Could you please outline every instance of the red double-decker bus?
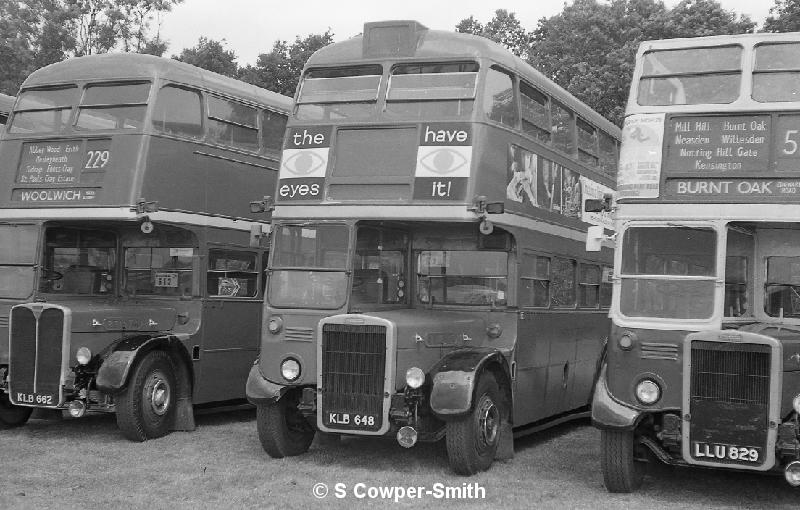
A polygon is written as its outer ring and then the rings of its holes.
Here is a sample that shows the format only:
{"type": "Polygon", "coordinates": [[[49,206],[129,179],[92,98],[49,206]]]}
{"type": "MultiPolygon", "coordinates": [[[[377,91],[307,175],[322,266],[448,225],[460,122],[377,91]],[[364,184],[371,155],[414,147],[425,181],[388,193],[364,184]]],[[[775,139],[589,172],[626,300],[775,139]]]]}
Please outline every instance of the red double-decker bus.
{"type": "Polygon", "coordinates": [[[113,54],[72,59],[37,70],[23,83],[0,146],[0,258],[0,339],[0,389],[0,426],[23,425],[34,408],[65,410],[77,417],[88,411],[115,412],[120,430],[133,441],[194,428],[193,405],[243,400],[246,376],[258,346],[268,222],[251,214],[249,202],[272,192],[276,181],[280,151],[290,99],[174,60],[131,54],[113,54]]]}
{"type": "Polygon", "coordinates": [[[488,468],[495,457],[513,454],[513,433],[524,434],[586,413],[600,353],[609,328],[611,248],[587,255],[584,242],[588,225],[610,225],[608,217],[583,213],[583,201],[613,191],[620,130],[519,59],[492,41],[469,35],[430,30],[414,21],[366,23],[363,35],[319,50],[305,66],[288,127],[276,197],[260,358],[248,377],[247,396],[258,408],[258,433],[264,449],[275,458],[306,452],[315,434],[393,436],[404,446],[445,438],[451,466],[464,475],[488,468]]]}

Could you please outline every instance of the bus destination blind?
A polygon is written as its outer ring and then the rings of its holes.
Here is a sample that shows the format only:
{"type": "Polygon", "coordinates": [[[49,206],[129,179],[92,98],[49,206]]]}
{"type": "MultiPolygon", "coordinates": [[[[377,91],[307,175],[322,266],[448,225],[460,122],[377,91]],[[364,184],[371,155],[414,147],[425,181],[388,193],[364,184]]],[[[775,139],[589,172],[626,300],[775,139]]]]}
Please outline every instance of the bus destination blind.
{"type": "Polygon", "coordinates": [[[665,175],[665,197],[691,200],[800,201],[800,152],[797,147],[800,142],[800,115],[778,115],[762,114],[735,116],[678,116],[670,118],[665,127],[665,150],[662,168],[665,175]]]}

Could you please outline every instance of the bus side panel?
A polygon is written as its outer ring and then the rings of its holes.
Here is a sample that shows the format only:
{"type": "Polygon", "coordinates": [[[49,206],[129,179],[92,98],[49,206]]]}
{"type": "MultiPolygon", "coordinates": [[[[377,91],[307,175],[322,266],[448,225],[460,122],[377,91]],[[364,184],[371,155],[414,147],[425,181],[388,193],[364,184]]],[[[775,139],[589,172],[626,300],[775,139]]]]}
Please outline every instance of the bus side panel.
{"type": "Polygon", "coordinates": [[[142,186],[142,196],[148,201],[157,201],[160,208],[214,213],[219,215],[253,219],[262,221],[266,219],[264,214],[255,215],[249,211],[249,203],[275,193],[277,173],[277,163],[266,159],[225,150],[198,143],[194,144],[153,135],[151,139],[146,173],[142,186]],[[243,189],[249,190],[246,196],[238,192],[243,189]]]}

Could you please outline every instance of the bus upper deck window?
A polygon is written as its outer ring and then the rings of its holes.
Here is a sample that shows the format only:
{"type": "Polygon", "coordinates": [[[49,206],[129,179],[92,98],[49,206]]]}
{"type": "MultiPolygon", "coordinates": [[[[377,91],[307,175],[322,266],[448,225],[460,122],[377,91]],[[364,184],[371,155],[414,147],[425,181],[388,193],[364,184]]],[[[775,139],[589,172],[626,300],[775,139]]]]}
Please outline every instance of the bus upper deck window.
{"type": "Polygon", "coordinates": [[[153,127],[160,132],[181,136],[198,137],[202,135],[202,111],[200,95],[198,91],[170,85],[159,89],[154,109],[152,121],[153,127]]]}
{"type": "Polygon", "coordinates": [[[574,115],[572,111],[557,103],[551,101],[551,109],[552,129],[553,143],[556,148],[569,155],[573,155],[575,147],[575,125],[573,121],[574,115]]]}
{"type": "Polygon", "coordinates": [[[300,120],[330,120],[367,117],[374,112],[374,106],[377,100],[383,69],[380,64],[337,68],[328,68],[308,69],[302,79],[295,114],[300,120]]]}
{"type": "Polygon", "coordinates": [[[282,146],[283,138],[287,120],[287,115],[264,109],[261,113],[261,138],[262,148],[269,151],[280,151],[282,146]]]}
{"type": "Polygon", "coordinates": [[[207,96],[208,110],[208,133],[212,141],[224,145],[257,151],[259,147],[259,139],[257,118],[258,112],[255,108],[237,102],[224,99],[214,96],[207,96]]]}
{"type": "Polygon", "coordinates": [[[420,119],[433,116],[468,117],[472,114],[477,80],[478,64],[474,62],[448,62],[444,63],[419,63],[395,65],[392,69],[387,94],[386,112],[400,117],[420,119]]]}
{"type": "Polygon", "coordinates": [[[27,133],[58,132],[67,128],[73,107],[78,101],[78,87],[73,85],[65,87],[41,89],[22,90],[11,125],[7,127],[9,133],[27,133]]]}
{"type": "Polygon", "coordinates": [[[527,84],[523,82],[520,85],[520,98],[522,125],[523,131],[534,136],[538,140],[545,143],[550,142],[551,138],[551,128],[549,110],[549,98],[544,94],[527,84]]]}
{"type": "Polygon", "coordinates": [[[487,117],[492,120],[511,126],[516,126],[518,117],[519,117],[514,99],[513,80],[511,76],[495,68],[491,68],[486,76],[486,83],[484,93],[484,107],[487,117]]]}
{"type": "Polygon", "coordinates": [[[724,104],[734,102],[740,95],[742,47],[738,46],[718,46],[714,47],[651,51],[645,54],[642,60],[642,72],[638,87],[638,104],[643,105],[663,106],[686,104],[724,104]]]}
{"type": "Polygon", "coordinates": [[[84,130],[98,130],[141,129],[143,125],[150,88],[150,83],[106,84],[86,85],[76,121],[76,128],[84,130]]]}
{"type": "Polygon", "coordinates": [[[800,101],[800,43],[779,43],[758,45],[755,50],[755,66],[753,72],[753,84],[752,99],[761,102],[781,102],[800,101]]]}

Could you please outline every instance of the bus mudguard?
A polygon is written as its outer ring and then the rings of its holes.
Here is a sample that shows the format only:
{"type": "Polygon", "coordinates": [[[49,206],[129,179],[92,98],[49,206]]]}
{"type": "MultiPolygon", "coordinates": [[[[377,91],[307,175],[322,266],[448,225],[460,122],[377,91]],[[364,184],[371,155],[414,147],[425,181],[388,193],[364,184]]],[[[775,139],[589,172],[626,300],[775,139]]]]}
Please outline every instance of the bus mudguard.
{"type": "Polygon", "coordinates": [[[264,404],[272,404],[278,401],[290,388],[289,387],[273,383],[265,378],[260,371],[258,362],[251,367],[246,384],[246,397],[249,402],[255,405],[264,404]]]}
{"type": "Polygon", "coordinates": [[[473,397],[474,389],[477,379],[484,368],[491,364],[498,365],[507,379],[510,380],[508,365],[500,350],[489,348],[476,348],[474,349],[461,349],[450,353],[440,360],[430,371],[432,386],[430,398],[430,405],[433,412],[442,419],[462,415],[470,411],[473,397]]]}
{"type": "Polygon", "coordinates": [[[142,355],[156,349],[162,349],[179,358],[180,362],[175,363],[175,375],[177,383],[177,398],[175,420],[171,430],[191,431],[195,429],[195,425],[192,404],[192,385],[193,375],[190,370],[192,366],[187,353],[179,338],[174,335],[151,336],[147,335],[134,335],[123,339],[109,347],[101,356],[102,361],[95,380],[97,388],[104,392],[114,394],[126,387],[131,369],[142,355]]]}
{"type": "Polygon", "coordinates": [[[635,427],[638,420],[642,413],[619,402],[610,394],[606,381],[607,364],[604,363],[596,382],[591,409],[591,416],[593,425],[599,428],[625,430],[631,430],[635,427]]]}

